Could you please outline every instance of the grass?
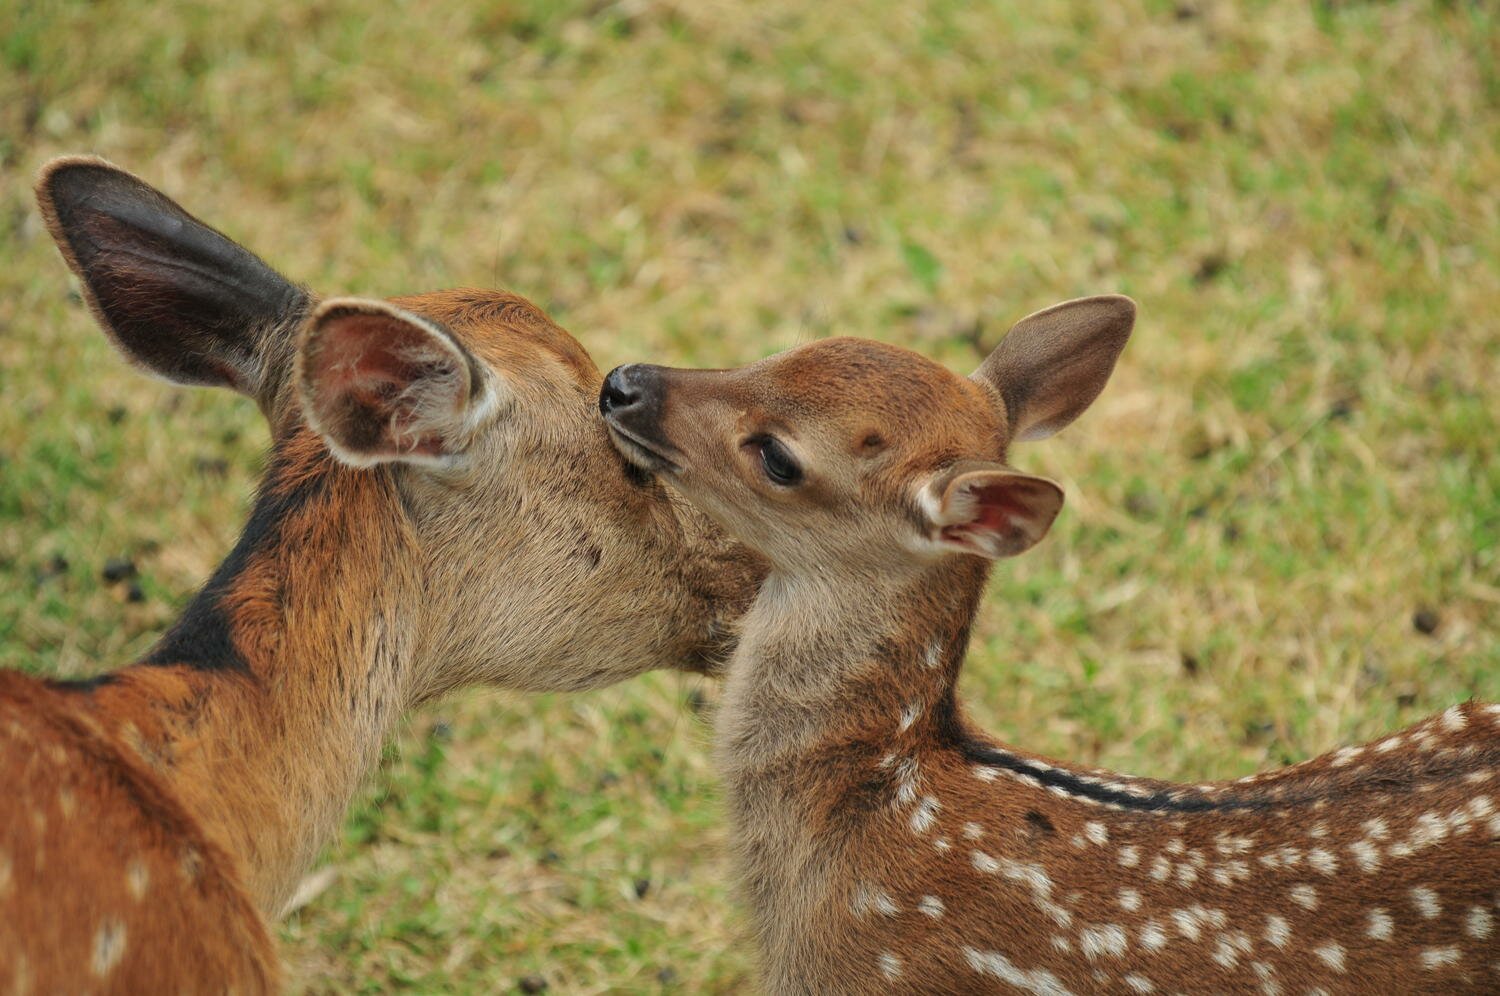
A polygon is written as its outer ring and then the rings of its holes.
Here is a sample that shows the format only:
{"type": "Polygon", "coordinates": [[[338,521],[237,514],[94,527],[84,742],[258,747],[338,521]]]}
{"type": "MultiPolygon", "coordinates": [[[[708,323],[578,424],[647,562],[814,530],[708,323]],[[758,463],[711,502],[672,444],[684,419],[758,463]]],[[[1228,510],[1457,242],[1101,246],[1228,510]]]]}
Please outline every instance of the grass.
{"type": "MultiPolygon", "coordinates": [[[[30,204],[29,178],[49,155],[93,150],[137,171],[319,291],[391,294],[462,284],[515,288],[547,307],[608,366],[632,358],[725,366],[838,331],[899,341],[967,370],[1020,314],[1072,295],[1122,290],[1141,301],[1141,325],[1111,388],[1080,425],[1014,459],[1066,483],[1070,503],[1048,543],[999,572],[980,616],[965,685],[974,713],[1007,739],[1076,760],[1172,778],[1232,777],[1367,737],[1468,696],[1500,698],[1500,94],[1500,20],[1486,3],[1127,0],[1118,4],[679,2],[446,4],[69,2],[25,0],[0,9],[0,665],[73,675],[123,663],[147,646],[233,541],[266,437],[248,402],[151,383],[125,368],[91,324],[30,204]],[[107,558],[139,564],[138,590],[100,578],[107,558]]],[[[413,717],[326,858],[332,884],[281,929],[291,977],[306,992],[509,991],[534,975],[558,992],[739,992],[753,985],[726,874],[702,701],[714,688],[659,675],[589,696],[530,698],[475,692],[413,717]]]]}

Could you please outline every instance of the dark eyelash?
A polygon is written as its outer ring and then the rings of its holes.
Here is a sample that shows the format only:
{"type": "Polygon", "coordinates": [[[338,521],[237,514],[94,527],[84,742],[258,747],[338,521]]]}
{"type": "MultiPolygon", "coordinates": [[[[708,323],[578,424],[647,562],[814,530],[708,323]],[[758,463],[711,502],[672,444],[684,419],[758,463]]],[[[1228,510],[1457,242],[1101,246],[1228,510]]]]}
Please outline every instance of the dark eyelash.
{"type": "Polygon", "coordinates": [[[803,472],[786,448],[774,437],[762,436],[751,440],[759,452],[763,469],[769,478],[776,484],[789,487],[798,484],[802,480],[803,472]]]}

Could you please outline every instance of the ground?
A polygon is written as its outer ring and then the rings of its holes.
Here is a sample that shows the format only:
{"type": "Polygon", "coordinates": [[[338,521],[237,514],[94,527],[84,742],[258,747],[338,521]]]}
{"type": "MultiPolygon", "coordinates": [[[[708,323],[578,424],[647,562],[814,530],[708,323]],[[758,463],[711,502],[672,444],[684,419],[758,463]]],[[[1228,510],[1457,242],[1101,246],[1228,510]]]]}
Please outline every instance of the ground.
{"type": "MultiPolygon", "coordinates": [[[[248,401],[151,382],[126,367],[92,325],[31,204],[30,178],[52,154],[92,151],[131,167],[316,291],[392,294],[456,285],[501,286],[533,297],[580,337],[605,368],[630,359],[727,366],[832,332],[904,343],[967,371],[1021,314],[1074,295],[1124,291],[1140,301],[1139,327],[1111,387],[1081,422],[1047,443],[1015,448],[1014,463],[1064,482],[1069,501],[1050,539],[997,573],[979,620],[964,687],[972,712],[1006,740],[1075,760],[1186,780],[1236,776],[1359,740],[1471,696],[1500,700],[1500,19],[1490,3],[1124,1],[1112,4],[697,2],[179,4],[40,0],[0,11],[0,665],[73,676],[124,663],[147,647],[232,543],[262,459],[266,432],[248,401]]],[[[740,992],[753,972],[730,895],[708,741],[713,685],[661,675],[588,696],[465,695],[413,717],[322,863],[324,890],[280,929],[291,978],[308,991],[740,992]]]]}

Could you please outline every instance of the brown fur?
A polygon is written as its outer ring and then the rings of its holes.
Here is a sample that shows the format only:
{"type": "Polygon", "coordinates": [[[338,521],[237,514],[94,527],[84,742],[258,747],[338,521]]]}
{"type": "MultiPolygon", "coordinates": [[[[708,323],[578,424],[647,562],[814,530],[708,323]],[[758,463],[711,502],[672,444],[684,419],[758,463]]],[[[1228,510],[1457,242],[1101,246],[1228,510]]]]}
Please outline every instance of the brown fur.
{"type": "MultiPolygon", "coordinates": [[[[513,294],[462,289],[395,299],[392,305],[439,327],[473,357],[493,403],[468,426],[462,454],[433,468],[394,459],[363,467],[342,463],[306,421],[292,369],[319,322],[310,300],[278,327],[257,329],[253,370],[217,380],[256,396],[272,424],[272,452],[254,511],[238,546],[172,631],[137,665],[84,683],[57,683],[13,673],[0,674],[0,908],[0,992],[262,992],[277,988],[278,967],[265,923],[281,911],[403,712],[414,705],[475,682],[532,690],[594,688],[658,667],[717,668],[762,570],[759,561],[618,458],[593,408],[600,375],[583,348],[532,304],[513,294]]],[[[160,373],[163,343],[114,337],[133,357],[160,373]]],[[[69,244],[49,199],[49,179],[73,160],[45,172],[38,190],[56,238],[69,244]]],[[[105,307],[89,293],[101,323],[121,322],[118,293],[105,307]]],[[[191,374],[207,378],[221,347],[215,343],[191,374]]]]}
{"type": "Polygon", "coordinates": [[[1500,706],[1462,705],[1380,742],[1242,781],[1189,787],[1072,766],[1001,746],[966,724],[955,698],[959,670],[990,562],[944,543],[961,505],[980,531],[1001,531],[1005,543],[975,548],[1012,553],[1038,538],[1056,511],[1042,482],[1002,469],[1011,433],[1044,435],[1075,417],[1102,389],[1134,314],[1117,299],[1095,299],[1047,311],[1020,324],[971,382],[888,346],[844,340],[813,344],[737,372],[658,371],[626,378],[654,401],[609,415],[621,451],[665,476],[773,563],[732,660],[716,734],[741,889],[751,913],[767,988],[773,993],[1179,992],[1350,993],[1493,992],[1500,987],[1500,706]],[[795,451],[806,477],[799,487],[777,486],[759,465],[753,441],[769,430],[795,451]],[[995,492],[954,504],[952,487],[978,473],[995,492]],[[888,442],[878,454],[849,445],[870,427],[888,442]]]}

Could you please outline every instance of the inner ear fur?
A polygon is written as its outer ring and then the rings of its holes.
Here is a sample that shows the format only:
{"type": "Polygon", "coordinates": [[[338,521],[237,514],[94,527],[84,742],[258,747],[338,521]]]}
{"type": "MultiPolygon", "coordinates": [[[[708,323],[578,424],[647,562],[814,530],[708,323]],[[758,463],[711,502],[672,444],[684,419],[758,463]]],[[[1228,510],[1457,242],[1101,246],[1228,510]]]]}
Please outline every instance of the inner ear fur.
{"type": "Polygon", "coordinates": [[[922,503],[930,525],[929,539],[940,548],[952,551],[973,553],[993,559],[1015,556],[1034,546],[1046,535],[1065,501],[1062,488],[1049,479],[1022,473],[999,464],[968,462],[948,469],[934,478],[924,490],[922,503]]]}
{"type": "Polygon", "coordinates": [[[64,157],[48,163],[39,174],[35,193],[48,229],[70,267],[80,279],[86,301],[113,343],[134,363],[173,382],[193,385],[226,386],[263,401],[273,390],[271,338],[280,333],[288,338],[308,306],[309,296],[250,252],[191,215],[171,199],[124,170],[94,157],[64,157]]]}
{"type": "Polygon", "coordinates": [[[378,299],[338,298],[322,302],[308,319],[299,342],[296,381],[306,418],[339,458],[358,467],[397,461],[441,466],[466,450],[479,420],[495,394],[476,359],[449,331],[437,323],[378,299]]]}
{"type": "Polygon", "coordinates": [[[1035,313],[1017,322],[972,376],[995,391],[1003,402],[1011,440],[1044,439],[1069,424],[1089,406],[1102,391],[1134,327],[1137,305],[1129,298],[1117,294],[1070,300],[1035,313]]]}

